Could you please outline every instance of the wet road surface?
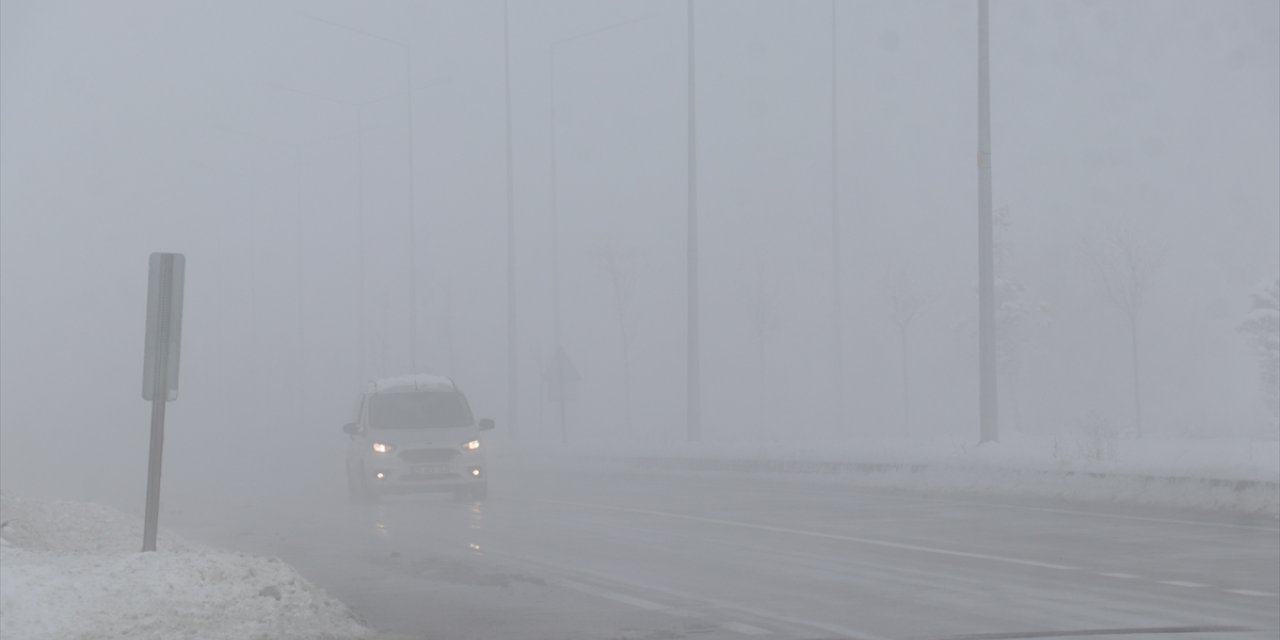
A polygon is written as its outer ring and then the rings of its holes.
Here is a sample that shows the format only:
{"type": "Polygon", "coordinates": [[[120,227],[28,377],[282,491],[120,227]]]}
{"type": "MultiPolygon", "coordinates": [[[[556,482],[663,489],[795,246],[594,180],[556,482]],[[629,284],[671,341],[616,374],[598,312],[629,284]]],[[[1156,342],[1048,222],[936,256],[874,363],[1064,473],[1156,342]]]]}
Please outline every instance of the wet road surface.
{"type": "Polygon", "coordinates": [[[873,639],[1047,637],[1240,638],[1280,638],[1280,529],[1274,519],[1109,506],[930,496],[859,489],[849,481],[788,477],[512,469],[494,478],[490,500],[462,503],[446,496],[404,497],[372,505],[350,505],[339,491],[326,491],[263,502],[210,500],[202,509],[184,509],[168,526],[212,544],[281,557],[392,636],[419,638],[635,638],[644,640],[778,638],[856,638],[873,639]]]}

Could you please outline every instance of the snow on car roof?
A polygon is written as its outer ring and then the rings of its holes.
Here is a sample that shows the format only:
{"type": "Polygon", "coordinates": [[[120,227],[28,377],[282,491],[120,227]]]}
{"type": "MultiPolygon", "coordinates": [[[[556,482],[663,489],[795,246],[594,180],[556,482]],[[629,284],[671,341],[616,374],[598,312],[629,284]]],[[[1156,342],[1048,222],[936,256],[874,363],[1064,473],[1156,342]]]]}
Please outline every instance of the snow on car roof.
{"type": "Polygon", "coordinates": [[[397,392],[419,390],[445,390],[449,391],[456,390],[456,386],[451,379],[442,376],[427,374],[417,374],[415,375],[405,375],[382,378],[369,382],[366,388],[366,393],[397,392]]]}

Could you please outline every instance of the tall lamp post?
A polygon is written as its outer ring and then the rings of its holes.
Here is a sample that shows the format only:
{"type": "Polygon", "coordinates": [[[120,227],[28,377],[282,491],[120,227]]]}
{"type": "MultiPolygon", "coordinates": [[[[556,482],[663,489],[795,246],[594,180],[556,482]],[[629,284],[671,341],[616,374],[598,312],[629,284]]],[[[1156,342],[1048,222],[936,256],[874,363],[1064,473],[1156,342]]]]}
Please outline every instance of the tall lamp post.
{"type": "Polygon", "coordinates": [[[567,443],[567,427],[566,390],[564,365],[565,359],[562,337],[559,256],[559,217],[557,129],[558,115],[558,104],[556,94],[556,57],[562,46],[648,20],[647,16],[616,23],[556,40],[551,43],[549,55],[549,79],[551,110],[550,127],[551,213],[552,291],[552,314],[554,353],[554,382],[558,397],[560,434],[562,443],[567,443]]]}
{"type": "Polygon", "coordinates": [[[990,113],[988,21],[988,0],[978,0],[978,148],[979,296],[979,383],[980,443],[998,441],[997,391],[996,386],[997,368],[995,346],[994,241],[993,236],[990,113]]]}
{"type": "Polygon", "coordinates": [[[418,308],[419,304],[418,289],[418,255],[416,188],[416,148],[414,95],[417,88],[413,83],[412,46],[405,42],[348,25],[307,14],[302,14],[309,18],[327,25],[401,48],[404,52],[405,60],[408,143],[409,198],[408,234],[409,242],[409,349],[410,368],[413,373],[418,373],[418,308]]]}
{"type": "Polygon", "coordinates": [[[831,293],[831,308],[833,368],[832,399],[833,418],[842,434],[846,428],[845,409],[842,394],[844,387],[844,371],[841,270],[840,207],[839,106],[838,77],[838,53],[837,0],[832,0],[830,21],[831,71],[830,87],[831,169],[831,252],[832,256],[831,293]]]}
{"type": "Polygon", "coordinates": [[[697,174],[696,99],[695,14],[693,0],[687,0],[687,51],[688,55],[687,72],[687,233],[686,237],[687,255],[687,320],[686,439],[691,442],[698,442],[702,439],[701,416],[700,366],[700,322],[699,307],[697,174]]]}
{"type": "Polygon", "coordinates": [[[510,21],[509,0],[504,0],[503,11],[504,45],[504,79],[506,204],[507,330],[507,410],[508,432],[515,438],[518,434],[519,404],[518,342],[515,255],[514,172],[512,137],[511,67],[510,48],[510,21]]]}

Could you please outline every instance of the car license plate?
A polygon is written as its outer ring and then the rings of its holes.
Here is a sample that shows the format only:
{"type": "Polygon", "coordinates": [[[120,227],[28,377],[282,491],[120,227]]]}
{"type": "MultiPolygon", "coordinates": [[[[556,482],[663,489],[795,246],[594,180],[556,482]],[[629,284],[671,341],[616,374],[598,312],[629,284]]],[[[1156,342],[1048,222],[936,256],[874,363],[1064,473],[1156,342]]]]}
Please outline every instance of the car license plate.
{"type": "Polygon", "coordinates": [[[448,464],[438,464],[423,464],[413,465],[412,470],[413,474],[418,475],[436,475],[453,473],[452,465],[448,464]]]}

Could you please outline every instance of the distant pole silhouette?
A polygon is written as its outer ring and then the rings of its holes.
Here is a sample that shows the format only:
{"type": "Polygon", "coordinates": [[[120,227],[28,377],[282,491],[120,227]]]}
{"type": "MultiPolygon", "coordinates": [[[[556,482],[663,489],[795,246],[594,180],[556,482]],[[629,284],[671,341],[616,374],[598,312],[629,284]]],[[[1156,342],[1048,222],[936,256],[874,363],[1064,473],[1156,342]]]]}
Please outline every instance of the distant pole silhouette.
{"type": "Polygon", "coordinates": [[[831,252],[832,256],[831,293],[831,307],[833,370],[832,393],[832,417],[841,432],[847,427],[842,396],[844,385],[841,266],[839,169],[840,165],[839,146],[838,55],[837,0],[831,0],[831,80],[830,84],[831,112],[831,252]]]}
{"type": "Polygon", "coordinates": [[[357,212],[358,260],[358,302],[357,307],[358,331],[359,381],[362,386],[369,376],[367,352],[367,323],[366,260],[365,183],[364,142],[362,137],[358,137],[356,157],[357,163],[357,198],[358,208],[357,212]]]}
{"type": "Polygon", "coordinates": [[[978,165],[979,289],[979,379],[980,443],[998,441],[997,390],[997,369],[995,343],[995,299],[990,126],[989,52],[988,33],[988,0],[978,0],[978,146],[978,165]]]}
{"type": "Polygon", "coordinates": [[[567,444],[567,393],[565,379],[564,362],[567,357],[563,345],[561,327],[559,221],[558,110],[556,83],[556,57],[560,48],[570,43],[590,38],[647,20],[647,15],[611,24],[554,41],[550,44],[548,69],[551,109],[550,128],[551,214],[552,292],[552,309],[553,339],[556,359],[554,375],[554,382],[557,386],[561,442],[567,444]]]}
{"type": "Polygon", "coordinates": [[[410,249],[409,254],[409,351],[411,372],[418,373],[418,307],[419,303],[418,290],[418,252],[416,190],[416,165],[415,161],[416,151],[414,92],[412,76],[412,51],[409,45],[403,43],[406,53],[406,82],[407,94],[409,147],[408,151],[409,179],[409,239],[410,249]]]}
{"type": "Polygon", "coordinates": [[[567,444],[567,424],[566,397],[563,370],[560,355],[563,349],[561,321],[559,225],[558,166],[557,131],[558,109],[556,98],[555,67],[555,45],[553,43],[550,58],[550,77],[551,115],[550,130],[551,212],[552,296],[552,323],[555,364],[554,382],[556,390],[559,413],[559,429],[562,444],[567,444]]]}
{"type": "Polygon", "coordinates": [[[514,193],[514,179],[512,134],[510,59],[509,1],[504,1],[504,62],[506,197],[507,327],[507,432],[514,437],[518,435],[519,400],[518,391],[519,375],[518,362],[517,298],[516,293],[514,193]]]}
{"type": "Polygon", "coordinates": [[[701,441],[700,348],[699,340],[700,330],[699,305],[697,175],[696,96],[695,17],[693,0],[687,0],[688,55],[687,126],[687,192],[688,196],[687,213],[687,381],[687,439],[691,442],[701,441]]]}

